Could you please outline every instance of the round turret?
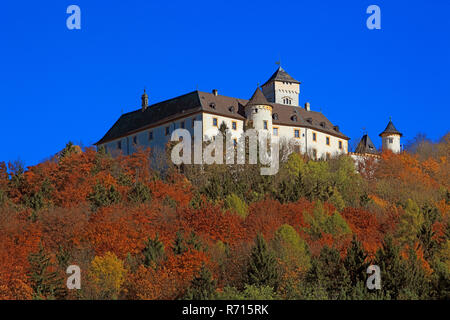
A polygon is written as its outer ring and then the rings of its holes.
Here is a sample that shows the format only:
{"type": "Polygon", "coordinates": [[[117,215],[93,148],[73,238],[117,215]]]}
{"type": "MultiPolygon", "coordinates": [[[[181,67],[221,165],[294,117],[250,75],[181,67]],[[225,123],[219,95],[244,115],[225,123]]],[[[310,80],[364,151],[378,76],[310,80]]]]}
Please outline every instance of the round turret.
{"type": "Polygon", "coordinates": [[[248,121],[252,123],[253,128],[257,130],[267,130],[270,134],[272,131],[272,106],[267,100],[262,92],[259,87],[258,87],[251,98],[248,102],[245,107],[245,114],[248,121]]]}
{"type": "Polygon", "coordinates": [[[402,132],[401,134],[395,127],[390,118],[390,120],[385,130],[381,133],[379,135],[382,139],[382,150],[390,150],[394,153],[400,153],[401,151],[401,145],[400,140],[402,136],[402,132]]]}

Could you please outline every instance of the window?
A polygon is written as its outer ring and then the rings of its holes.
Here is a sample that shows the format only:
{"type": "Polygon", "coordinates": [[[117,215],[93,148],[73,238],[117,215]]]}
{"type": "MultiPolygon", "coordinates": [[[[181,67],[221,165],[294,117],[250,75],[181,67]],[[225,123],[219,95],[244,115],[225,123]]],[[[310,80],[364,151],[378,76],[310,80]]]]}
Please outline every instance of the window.
{"type": "Polygon", "coordinates": [[[389,138],[389,143],[392,144],[393,142],[393,138],[389,138]]]}
{"type": "Polygon", "coordinates": [[[237,125],[236,121],[232,121],[232,128],[233,130],[237,130],[237,125]]]}
{"type": "Polygon", "coordinates": [[[233,142],[234,147],[238,146],[237,145],[237,139],[235,138],[234,137],[233,142]]]}
{"type": "Polygon", "coordinates": [[[341,149],[342,151],[343,146],[342,141],[339,141],[339,149],[341,149]]]}
{"type": "Polygon", "coordinates": [[[170,130],[169,126],[166,126],[165,129],[165,134],[166,136],[169,135],[170,130]]]}
{"type": "Polygon", "coordinates": [[[292,103],[292,99],[285,97],[287,98],[283,98],[283,104],[287,105],[291,105],[292,103]]]}
{"type": "Polygon", "coordinates": [[[217,118],[213,118],[213,126],[217,127],[218,126],[218,122],[217,118]]]}
{"type": "Polygon", "coordinates": [[[312,137],[313,141],[317,141],[317,134],[314,132],[313,131],[312,137]]]}
{"type": "Polygon", "coordinates": [[[133,139],[133,144],[137,144],[137,136],[134,136],[133,139]]]}
{"type": "Polygon", "coordinates": [[[317,150],[315,149],[312,150],[313,155],[313,159],[317,159],[317,150]]]}
{"type": "Polygon", "coordinates": [[[148,136],[148,140],[151,140],[149,141],[153,140],[153,131],[149,131],[148,136]]]}
{"type": "Polygon", "coordinates": [[[264,130],[268,130],[268,121],[266,120],[263,121],[263,126],[264,130]]]}
{"type": "Polygon", "coordinates": [[[121,141],[118,141],[117,143],[117,147],[118,149],[122,149],[122,146],[121,141]]]}
{"type": "Polygon", "coordinates": [[[296,138],[300,138],[300,130],[299,129],[295,129],[294,132],[294,137],[296,138]]]}
{"type": "Polygon", "coordinates": [[[183,121],[181,121],[180,126],[180,128],[184,129],[185,127],[185,122],[183,121]]]}
{"type": "Polygon", "coordinates": [[[273,134],[274,136],[278,136],[278,127],[273,127],[273,134]]]}
{"type": "Polygon", "coordinates": [[[278,120],[278,114],[276,113],[275,112],[272,116],[274,120],[278,120]]]}
{"type": "Polygon", "coordinates": [[[328,145],[329,147],[330,143],[330,137],[326,137],[326,145],[328,145]]]}

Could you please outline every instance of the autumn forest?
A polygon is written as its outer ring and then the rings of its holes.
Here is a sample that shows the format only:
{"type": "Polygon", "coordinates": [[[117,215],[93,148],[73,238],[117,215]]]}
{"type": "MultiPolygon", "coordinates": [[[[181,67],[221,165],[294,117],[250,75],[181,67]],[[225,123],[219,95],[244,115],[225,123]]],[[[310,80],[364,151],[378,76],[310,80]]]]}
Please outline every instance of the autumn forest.
{"type": "Polygon", "coordinates": [[[261,176],[259,165],[233,165],[185,166],[163,165],[150,156],[151,150],[142,150],[129,156],[112,157],[103,150],[81,148],[70,143],[56,156],[26,169],[19,161],[0,162],[0,299],[169,299],[365,299],[450,299],[450,133],[437,142],[419,138],[410,142],[406,151],[399,154],[384,152],[379,158],[369,157],[357,165],[348,155],[316,161],[294,151],[281,163],[279,172],[273,176],[261,176]],[[366,285],[368,265],[378,265],[381,271],[381,289],[369,290],[366,285]],[[68,290],[66,268],[75,264],[81,269],[81,289],[68,290]]]}

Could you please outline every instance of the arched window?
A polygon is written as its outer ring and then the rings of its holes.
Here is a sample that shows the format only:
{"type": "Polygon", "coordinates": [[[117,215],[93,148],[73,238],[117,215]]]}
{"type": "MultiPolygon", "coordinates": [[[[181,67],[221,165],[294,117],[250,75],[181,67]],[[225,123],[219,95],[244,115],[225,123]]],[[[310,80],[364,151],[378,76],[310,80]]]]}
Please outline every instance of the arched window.
{"type": "Polygon", "coordinates": [[[283,104],[288,105],[292,105],[292,99],[288,97],[284,97],[283,100],[283,104]]]}

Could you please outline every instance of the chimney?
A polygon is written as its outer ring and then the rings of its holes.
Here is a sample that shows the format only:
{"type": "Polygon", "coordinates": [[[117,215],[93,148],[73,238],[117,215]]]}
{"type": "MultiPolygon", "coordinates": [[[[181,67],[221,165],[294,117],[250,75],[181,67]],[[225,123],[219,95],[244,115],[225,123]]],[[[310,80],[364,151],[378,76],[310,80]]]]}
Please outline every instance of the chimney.
{"type": "Polygon", "coordinates": [[[311,103],[307,102],[305,104],[305,109],[306,111],[310,111],[310,104],[311,103]]]}
{"type": "Polygon", "coordinates": [[[148,105],[148,94],[147,96],[146,91],[144,88],[144,92],[142,96],[141,97],[141,101],[142,101],[141,105],[142,107],[142,111],[145,111],[147,109],[148,105]]]}
{"type": "Polygon", "coordinates": [[[218,96],[218,90],[217,89],[213,89],[212,92],[214,96],[218,96]]]}

